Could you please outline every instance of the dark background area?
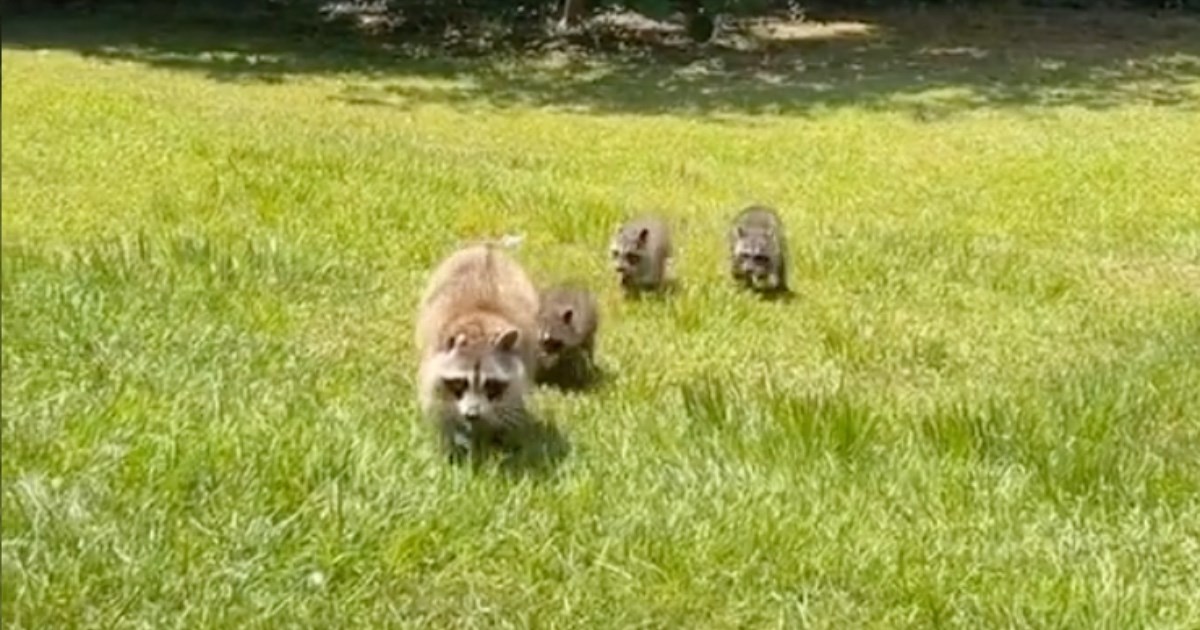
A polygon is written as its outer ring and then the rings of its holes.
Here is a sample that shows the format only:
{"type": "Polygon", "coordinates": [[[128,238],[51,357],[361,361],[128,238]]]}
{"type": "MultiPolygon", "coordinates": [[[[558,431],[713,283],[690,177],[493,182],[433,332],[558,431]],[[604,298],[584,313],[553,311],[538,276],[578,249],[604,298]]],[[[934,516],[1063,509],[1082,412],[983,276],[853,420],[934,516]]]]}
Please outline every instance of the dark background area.
{"type": "Polygon", "coordinates": [[[603,3],[591,3],[576,29],[557,30],[565,5],[492,1],[426,2],[416,0],[349,4],[293,0],[233,2],[4,0],[3,45],[9,48],[69,50],[103,60],[130,61],[200,73],[216,80],[278,82],[295,75],[345,73],[362,77],[329,98],[359,106],[397,108],[433,101],[500,107],[522,104],[578,108],[599,112],[712,114],[717,112],[803,114],[815,109],[848,106],[905,111],[922,120],[934,120],[969,109],[1029,105],[1102,108],[1133,103],[1194,109],[1200,104],[1200,16],[1185,4],[1135,1],[1120,4],[1081,1],[896,3],[873,0],[829,6],[760,0],[696,3],[644,2],[645,12],[614,13],[603,3]],[[455,89],[425,90],[413,87],[410,78],[471,79],[455,89]],[[719,14],[712,35],[698,39],[690,21],[719,14]],[[532,67],[521,59],[558,57],[557,64],[532,67]],[[934,92],[934,98],[908,98],[934,92]]]}

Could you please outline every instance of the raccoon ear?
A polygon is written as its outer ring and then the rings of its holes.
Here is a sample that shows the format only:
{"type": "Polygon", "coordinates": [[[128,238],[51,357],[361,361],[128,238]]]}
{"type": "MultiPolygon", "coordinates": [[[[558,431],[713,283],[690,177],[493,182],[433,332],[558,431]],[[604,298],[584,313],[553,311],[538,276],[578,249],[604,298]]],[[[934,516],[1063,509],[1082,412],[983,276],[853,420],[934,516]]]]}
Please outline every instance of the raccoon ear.
{"type": "Polygon", "coordinates": [[[443,345],[443,350],[447,352],[451,351],[465,342],[465,335],[460,334],[458,335],[454,335],[447,337],[443,345]]]}
{"type": "Polygon", "coordinates": [[[735,233],[737,238],[741,239],[745,237],[745,232],[744,228],[740,225],[735,227],[735,233]]]}
{"type": "Polygon", "coordinates": [[[639,246],[645,245],[649,235],[649,228],[642,228],[638,234],[637,242],[639,246]]]}
{"type": "Polygon", "coordinates": [[[511,351],[516,345],[520,337],[519,330],[515,329],[510,329],[498,335],[495,342],[496,347],[502,351],[511,351]]]}
{"type": "Polygon", "coordinates": [[[572,323],[574,313],[573,308],[567,308],[562,311],[561,315],[561,319],[564,324],[569,325],[572,323]]]}

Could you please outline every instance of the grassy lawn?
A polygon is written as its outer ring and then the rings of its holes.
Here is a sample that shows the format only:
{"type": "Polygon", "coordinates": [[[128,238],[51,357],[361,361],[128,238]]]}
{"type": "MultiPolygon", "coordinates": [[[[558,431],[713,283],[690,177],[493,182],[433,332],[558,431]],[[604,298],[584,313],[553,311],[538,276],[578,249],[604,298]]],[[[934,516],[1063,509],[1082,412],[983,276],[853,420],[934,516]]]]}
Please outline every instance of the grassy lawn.
{"type": "Polygon", "coordinates": [[[957,627],[1196,628],[1200,621],[1200,53],[1197,20],[1122,16],[1077,25],[1022,13],[1030,38],[985,23],[977,29],[883,20],[852,38],[650,61],[624,57],[408,61],[151,36],[138,40],[65,23],[5,27],[3,58],[3,527],[2,612],[5,628],[112,627],[823,627],[836,628],[957,627]],[[412,320],[419,291],[432,265],[460,242],[524,233],[517,255],[539,282],[580,277],[597,291],[604,317],[598,351],[607,382],[585,395],[539,389],[533,403],[570,443],[567,457],[529,469],[448,467],[415,414],[412,320]],[[778,206],[790,229],[794,301],[764,303],[735,290],[725,275],[725,221],[754,200],[778,206]],[[620,219],[653,208],[676,224],[680,291],[664,301],[624,302],[604,259],[608,235],[620,219]]]}

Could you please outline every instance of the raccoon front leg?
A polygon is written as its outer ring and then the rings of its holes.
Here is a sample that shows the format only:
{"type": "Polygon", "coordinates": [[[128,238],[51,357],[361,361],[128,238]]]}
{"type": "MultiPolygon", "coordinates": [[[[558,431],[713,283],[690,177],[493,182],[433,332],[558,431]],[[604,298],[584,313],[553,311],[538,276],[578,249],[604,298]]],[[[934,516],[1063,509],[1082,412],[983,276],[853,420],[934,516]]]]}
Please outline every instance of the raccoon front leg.
{"type": "Polygon", "coordinates": [[[736,264],[730,268],[730,276],[737,285],[745,287],[752,287],[753,283],[752,275],[739,268],[736,264]]]}
{"type": "Polygon", "coordinates": [[[787,267],[781,265],[774,276],[774,290],[780,292],[788,292],[789,290],[787,267]]]}
{"type": "Polygon", "coordinates": [[[471,438],[456,427],[444,425],[441,432],[440,441],[443,452],[451,464],[458,465],[463,463],[473,454],[474,450],[471,438]]]}

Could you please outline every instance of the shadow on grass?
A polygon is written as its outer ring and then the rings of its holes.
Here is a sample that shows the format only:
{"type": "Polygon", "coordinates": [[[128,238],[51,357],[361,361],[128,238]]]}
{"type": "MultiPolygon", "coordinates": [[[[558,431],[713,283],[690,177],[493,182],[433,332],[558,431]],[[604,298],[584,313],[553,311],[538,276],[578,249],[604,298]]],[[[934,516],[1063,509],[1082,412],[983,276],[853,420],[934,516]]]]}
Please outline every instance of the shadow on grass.
{"type": "Polygon", "coordinates": [[[1200,17],[1100,11],[1022,10],[1009,12],[940,10],[911,12],[825,12],[802,22],[779,19],[738,20],[707,45],[595,35],[583,46],[556,39],[523,49],[471,56],[444,56],[396,37],[270,35],[259,29],[172,27],[101,16],[7,20],[2,39],[6,48],[71,50],[96,59],[133,62],[203,74],[217,80],[276,82],[298,75],[349,74],[348,82],[329,98],[349,105],[403,108],[426,103],[444,103],[464,107],[542,106],[605,113],[708,115],[719,113],[800,115],[816,110],[848,107],[907,112],[919,120],[933,120],[971,109],[1028,106],[1104,108],[1135,103],[1197,110],[1200,97],[1200,17]]]}
{"type": "Polygon", "coordinates": [[[514,428],[497,432],[487,432],[471,437],[448,428],[442,436],[443,446],[451,464],[455,466],[465,465],[476,471],[494,467],[505,475],[515,477],[545,477],[553,473],[571,451],[570,444],[553,419],[526,410],[521,413],[521,420],[515,424],[514,428]]]}
{"type": "Polygon", "coordinates": [[[781,303],[785,304],[793,302],[797,297],[795,291],[790,287],[779,288],[771,290],[757,290],[741,285],[737,285],[737,289],[741,295],[754,298],[766,303],[781,303]]]}
{"type": "Polygon", "coordinates": [[[518,443],[506,453],[500,464],[501,471],[513,477],[532,477],[539,478],[548,476],[554,472],[570,453],[571,449],[570,443],[558,428],[558,424],[551,417],[530,418],[522,432],[518,443]]]}
{"type": "Polygon", "coordinates": [[[555,369],[543,371],[539,374],[538,381],[540,386],[553,388],[570,393],[593,393],[599,391],[612,381],[611,373],[599,364],[589,365],[584,361],[562,364],[555,369]]]}
{"type": "Polygon", "coordinates": [[[620,294],[622,299],[631,302],[647,302],[651,303],[658,302],[665,302],[683,293],[683,282],[677,278],[667,278],[662,281],[660,286],[652,288],[643,288],[635,286],[620,285],[620,294]]]}

